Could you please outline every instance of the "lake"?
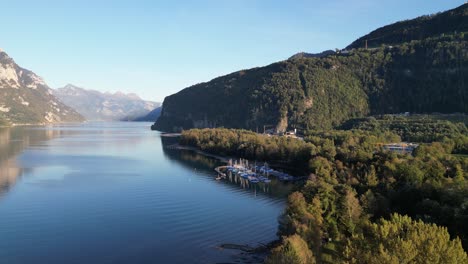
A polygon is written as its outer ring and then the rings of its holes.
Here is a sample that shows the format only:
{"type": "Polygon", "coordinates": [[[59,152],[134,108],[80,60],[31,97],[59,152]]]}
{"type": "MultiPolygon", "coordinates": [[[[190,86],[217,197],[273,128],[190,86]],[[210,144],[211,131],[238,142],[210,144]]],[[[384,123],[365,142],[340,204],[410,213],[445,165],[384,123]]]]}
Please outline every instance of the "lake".
{"type": "Polygon", "coordinates": [[[248,244],[254,246],[277,239],[278,217],[284,209],[286,196],[291,190],[292,186],[275,181],[268,185],[261,184],[246,186],[234,181],[215,181],[216,173],[213,169],[222,163],[214,159],[186,150],[175,150],[163,147],[173,144],[177,139],[161,137],[159,132],[150,131],[148,123],[115,122],[111,123],[92,123],[0,128],[0,263],[164,263],[241,263],[248,260],[237,250],[221,250],[217,247],[223,243],[248,244]]]}

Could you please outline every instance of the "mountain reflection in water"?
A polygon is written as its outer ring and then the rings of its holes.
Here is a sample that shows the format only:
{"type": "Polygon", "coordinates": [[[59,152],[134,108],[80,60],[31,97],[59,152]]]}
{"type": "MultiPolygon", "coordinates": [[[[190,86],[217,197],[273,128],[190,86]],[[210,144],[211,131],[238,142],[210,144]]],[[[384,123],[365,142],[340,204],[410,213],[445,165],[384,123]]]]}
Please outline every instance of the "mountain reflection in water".
{"type": "Polygon", "coordinates": [[[0,200],[0,262],[12,264],[37,262],[53,264],[58,263],[203,263],[234,262],[238,260],[239,252],[231,250],[219,250],[217,246],[223,243],[248,244],[253,246],[276,239],[277,219],[284,207],[284,198],[291,189],[291,185],[273,182],[268,186],[242,184],[233,180],[216,181],[214,168],[222,163],[217,160],[189,151],[172,150],[162,147],[171,143],[156,132],[149,130],[150,123],[131,123],[118,122],[73,124],[39,127],[0,128],[0,180],[2,196],[0,200]]]}

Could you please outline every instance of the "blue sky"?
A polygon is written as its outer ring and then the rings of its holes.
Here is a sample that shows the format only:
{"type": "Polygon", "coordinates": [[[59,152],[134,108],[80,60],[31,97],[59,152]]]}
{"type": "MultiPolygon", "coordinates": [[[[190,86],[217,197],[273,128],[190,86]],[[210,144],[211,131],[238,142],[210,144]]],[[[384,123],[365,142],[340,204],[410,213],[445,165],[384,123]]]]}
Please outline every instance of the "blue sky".
{"type": "Polygon", "coordinates": [[[319,52],[328,49],[343,48],[357,38],[381,26],[401,20],[447,10],[463,4],[465,0],[400,0],[386,1],[364,0],[349,1],[341,0],[313,1],[254,0],[144,1],[117,1],[93,0],[71,1],[67,0],[47,1],[26,0],[22,1],[0,0],[1,17],[0,46],[21,66],[29,69],[42,76],[53,89],[71,83],[85,88],[106,91],[134,92],[146,99],[161,101],[167,96],[193,84],[208,81],[218,76],[242,69],[266,65],[284,59],[300,51],[319,52]]]}

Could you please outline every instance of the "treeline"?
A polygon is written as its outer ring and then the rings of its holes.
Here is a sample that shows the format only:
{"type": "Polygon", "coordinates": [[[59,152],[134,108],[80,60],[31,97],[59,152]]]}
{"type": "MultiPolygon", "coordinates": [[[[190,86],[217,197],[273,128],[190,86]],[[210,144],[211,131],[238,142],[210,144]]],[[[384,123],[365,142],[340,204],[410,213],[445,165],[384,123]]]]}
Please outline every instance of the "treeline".
{"type": "Polygon", "coordinates": [[[359,263],[399,263],[413,261],[419,263],[467,263],[467,258],[462,246],[468,247],[468,208],[466,204],[468,197],[468,159],[451,154],[453,147],[450,142],[435,142],[423,144],[415,150],[414,155],[401,155],[379,149],[381,143],[399,141],[401,137],[390,131],[341,130],[323,131],[308,131],[304,141],[283,137],[270,137],[243,130],[215,129],[196,129],[182,132],[181,142],[211,152],[260,160],[281,159],[301,167],[309,173],[309,177],[299,191],[290,195],[287,208],[280,220],[279,233],[282,237],[283,244],[274,250],[267,263],[359,263]]]}
{"type": "Polygon", "coordinates": [[[284,137],[271,137],[258,134],[251,131],[219,128],[221,129],[195,129],[183,131],[180,140],[181,144],[195,147],[207,152],[229,156],[234,156],[246,158],[251,160],[275,162],[285,163],[293,166],[297,166],[303,171],[308,171],[308,162],[311,156],[326,152],[328,145],[317,146],[313,144],[302,141],[284,137]]]}
{"type": "Polygon", "coordinates": [[[305,140],[299,140],[294,138],[262,135],[251,131],[245,130],[218,128],[220,129],[194,129],[183,131],[180,140],[181,144],[195,147],[210,153],[231,156],[243,157],[251,160],[264,161],[287,164],[292,167],[299,168],[302,172],[307,173],[311,171],[313,158],[321,156],[331,159],[338,155],[346,160],[366,160],[369,154],[379,148],[378,143],[393,142],[400,140],[399,136],[390,132],[386,133],[377,134],[367,131],[341,131],[327,132],[325,136],[319,137],[320,134],[309,133],[305,140]],[[339,144],[335,147],[335,141],[339,144]]]}
{"type": "MultiPolygon", "coordinates": [[[[412,261],[416,263],[467,263],[466,255],[462,246],[462,239],[466,249],[468,233],[468,211],[465,204],[468,197],[467,175],[468,163],[466,158],[458,158],[446,152],[447,146],[438,142],[418,147],[413,155],[399,155],[389,152],[377,152],[369,155],[369,159],[357,161],[351,159],[347,161],[337,156],[333,160],[323,157],[315,157],[313,173],[300,191],[291,195],[289,199],[287,209],[280,222],[280,233],[286,242],[290,236],[298,235],[306,243],[318,263],[406,263],[412,261]],[[408,218],[400,217],[407,214],[408,218]]],[[[287,256],[294,253],[279,250],[269,258],[273,264],[283,254],[287,256]]],[[[288,263],[307,263],[298,261],[288,263]]]]}
{"type": "Polygon", "coordinates": [[[466,124],[468,116],[461,114],[448,116],[440,115],[419,115],[406,117],[404,116],[386,115],[349,120],[340,127],[343,129],[355,129],[369,131],[376,133],[381,133],[385,131],[390,131],[400,136],[403,141],[412,142],[421,142],[425,143],[437,141],[447,143],[450,152],[462,154],[468,154],[468,131],[466,124]],[[455,122],[449,121],[450,117],[455,122]]]}

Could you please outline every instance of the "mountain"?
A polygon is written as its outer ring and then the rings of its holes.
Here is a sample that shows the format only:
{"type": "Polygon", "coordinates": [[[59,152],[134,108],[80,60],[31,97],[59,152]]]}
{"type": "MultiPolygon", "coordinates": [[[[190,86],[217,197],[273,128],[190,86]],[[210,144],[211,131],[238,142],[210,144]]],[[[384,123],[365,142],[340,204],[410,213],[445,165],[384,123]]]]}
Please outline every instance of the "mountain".
{"type": "Polygon", "coordinates": [[[443,34],[452,34],[456,32],[468,32],[468,12],[467,3],[457,8],[441,13],[423,16],[413,19],[399,22],[382,27],[358,39],[348,46],[346,49],[359,48],[365,47],[366,39],[368,47],[378,47],[382,45],[393,45],[414,40],[422,40],[431,37],[438,37],[443,34]]]}
{"type": "Polygon", "coordinates": [[[43,80],[43,79],[34,73],[17,65],[12,58],[7,55],[4,51],[0,50],[0,125],[17,124],[28,124],[84,121],[83,117],[74,110],[61,102],[52,94],[51,90],[43,80]]]}
{"type": "Polygon", "coordinates": [[[423,19],[410,20],[385,27],[385,32],[396,32],[390,46],[383,45],[370,49],[351,49],[319,58],[302,56],[263,67],[240,71],[216,78],[208,82],[194,85],[165,98],[161,115],[151,129],[166,131],[176,131],[197,127],[219,127],[256,129],[275,128],[279,131],[284,131],[289,128],[310,129],[322,129],[336,127],[348,119],[376,114],[409,112],[422,113],[433,113],[468,112],[468,62],[467,41],[468,36],[465,27],[468,4],[458,8],[423,19]],[[417,32],[416,28],[428,33],[417,40],[409,41],[404,32],[417,32]],[[443,28],[432,29],[431,25],[438,26],[434,21],[442,20],[457,24],[443,26],[443,28]],[[453,32],[455,28],[465,30],[453,32]]]}
{"type": "Polygon", "coordinates": [[[163,107],[159,106],[147,114],[147,115],[136,118],[132,121],[142,121],[155,122],[159,117],[161,113],[163,107]]]}
{"type": "Polygon", "coordinates": [[[146,115],[151,111],[160,106],[160,103],[143,100],[134,93],[127,94],[120,92],[113,93],[107,92],[103,93],[98,91],[85,89],[69,84],[64,87],[53,90],[54,95],[58,97],[61,101],[74,108],[88,120],[112,121],[121,120],[129,121],[146,115]]]}

